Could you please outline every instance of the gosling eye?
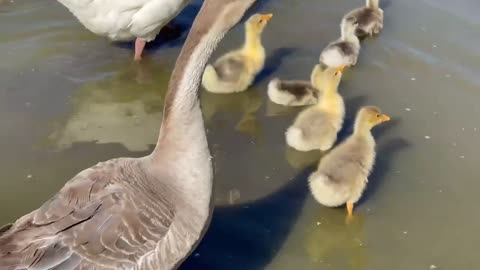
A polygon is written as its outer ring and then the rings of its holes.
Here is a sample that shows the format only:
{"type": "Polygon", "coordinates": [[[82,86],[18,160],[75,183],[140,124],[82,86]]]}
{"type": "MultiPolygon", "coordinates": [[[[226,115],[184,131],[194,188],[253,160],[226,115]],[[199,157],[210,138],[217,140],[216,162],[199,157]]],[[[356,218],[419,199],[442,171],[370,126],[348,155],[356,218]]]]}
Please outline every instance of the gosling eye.
{"type": "Polygon", "coordinates": [[[338,71],[336,71],[334,75],[337,76],[338,75],[338,71]]]}
{"type": "Polygon", "coordinates": [[[379,118],[380,116],[380,114],[376,114],[376,117],[379,118]]]}
{"type": "Polygon", "coordinates": [[[260,18],[259,23],[263,23],[263,19],[261,19],[260,18]]]}

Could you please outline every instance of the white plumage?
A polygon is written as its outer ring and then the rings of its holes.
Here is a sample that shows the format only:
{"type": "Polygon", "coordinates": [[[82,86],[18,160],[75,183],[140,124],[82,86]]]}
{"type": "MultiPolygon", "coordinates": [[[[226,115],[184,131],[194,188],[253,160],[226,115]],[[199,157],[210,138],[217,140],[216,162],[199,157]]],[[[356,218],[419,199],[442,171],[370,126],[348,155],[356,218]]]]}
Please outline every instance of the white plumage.
{"type": "Polygon", "coordinates": [[[62,4],[89,30],[94,33],[101,36],[105,36],[115,41],[125,41],[132,40],[137,38],[144,42],[152,41],[158,34],[162,28],[181,12],[181,11],[191,0],[57,0],[62,4]]]}

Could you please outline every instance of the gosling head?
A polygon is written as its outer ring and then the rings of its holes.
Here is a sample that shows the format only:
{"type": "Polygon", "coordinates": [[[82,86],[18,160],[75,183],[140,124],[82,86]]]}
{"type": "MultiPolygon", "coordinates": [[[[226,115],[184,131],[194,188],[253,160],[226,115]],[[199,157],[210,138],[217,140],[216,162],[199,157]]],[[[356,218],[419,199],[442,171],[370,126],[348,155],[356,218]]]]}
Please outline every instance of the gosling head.
{"type": "Polygon", "coordinates": [[[327,68],[324,72],[323,79],[324,77],[324,91],[335,91],[337,90],[343,75],[343,71],[345,67],[346,66],[342,66],[334,68],[331,67],[327,68]]]}
{"type": "Polygon", "coordinates": [[[273,16],[273,14],[253,14],[246,22],[246,28],[257,33],[261,33],[264,29],[269,21],[273,16]]]}
{"type": "Polygon", "coordinates": [[[374,127],[380,124],[385,122],[390,121],[390,117],[387,115],[382,113],[380,109],[378,107],[372,106],[365,106],[360,109],[357,115],[356,123],[355,124],[355,132],[358,132],[370,130],[374,127]]]}

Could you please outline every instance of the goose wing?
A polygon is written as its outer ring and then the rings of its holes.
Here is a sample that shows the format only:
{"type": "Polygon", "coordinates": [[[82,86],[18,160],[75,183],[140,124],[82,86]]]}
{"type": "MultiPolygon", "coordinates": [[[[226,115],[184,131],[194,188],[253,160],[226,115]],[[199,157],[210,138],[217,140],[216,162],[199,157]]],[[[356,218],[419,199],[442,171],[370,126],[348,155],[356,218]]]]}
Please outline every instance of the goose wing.
{"type": "Polygon", "coordinates": [[[56,266],[60,269],[99,269],[106,268],[117,269],[130,268],[136,266],[140,258],[154,251],[156,244],[164,237],[170,226],[175,215],[175,209],[170,199],[157,195],[169,192],[149,185],[150,179],[136,159],[118,159],[105,162],[83,171],[72,179],[51,199],[38,209],[17,220],[11,227],[0,235],[0,269],[49,269],[56,266]]]}

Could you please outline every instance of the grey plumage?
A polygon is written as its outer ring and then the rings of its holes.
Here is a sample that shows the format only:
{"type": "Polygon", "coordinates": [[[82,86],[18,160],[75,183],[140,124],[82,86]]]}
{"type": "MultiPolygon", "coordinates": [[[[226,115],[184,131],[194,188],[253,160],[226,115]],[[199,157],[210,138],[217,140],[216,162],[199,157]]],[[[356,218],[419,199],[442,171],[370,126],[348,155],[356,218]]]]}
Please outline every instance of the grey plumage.
{"type": "Polygon", "coordinates": [[[356,46],[351,43],[346,41],[341,41],[343,42],[339,42],[335,43],[338,48],[342,54],[348,55],[352,55],[352,54],[356,53],[356,46]]]}
{"type": "Polygon", "coordinates": [[[268,85],[268,89],[267,93],[270,100],[275,103],[287,106],[301,106],[317,104],[322,94],[324,86],[326,68],[323,68],[319,63],[313,67],[310,77],[310,81],[298,80],[280,80],[279,78],[275,78],[270,81],[268,85]]]}
{"type": "Polygon", "coordinates": [[[357,22],[357,25],[355,33],[358,37],[362,39],[372,35],[380,33],[383,28],[383,19],[384,21],[383,11],[378,5],[378,0],[368,1],[366,7],[357,8],[349,12],[344,16],[342,20],[342,24],[357,22]]]}
{"type": "MultiPolygon", "coordinates": [[[[337,135],[338,127],[331,119],[334,116],[331,116],[327,113],[321,111],[315,107],[311,107],[301,112],[294,123],[293,127],[301,127],[301,133],[302,139],[305,143],[317,146],[307,150],[319,149],[324,150],[324,145],[330,145],[334,143],[337,135]],[[333,138],[325,142],[326,138],[333,138]]],[[[306,151],[302,149],[296,149],[300,150],[306,151]]]]}
{"type": "Polygon", "coordinates": [[[298,100],[303,97],[307,95],[313,97],[313,98],[318,100],[319,92],[319,90],[312,86],[310,82],[297,80],[292,80],[290,81],[284,80],[279,82],[279,89],[286,92],[291,93],[298,100]]]}
{"type": "Polygon", "coordinates": [[[213,64],[213,66],[219,78],[220,79],[227,82],[235,82],[239,80],[242,73],[245,67],[244,59],[238,56],[234,56],[229,58],[221,58],[213,64]]]}
{"type": "Polygon", "coordinates": [[[334,41],[329,43],[322,51],[319,58],[319,61],[322,66],[333,67],[348,66],[352,66],[356,65],[360,51],[360,42],[358,38],[355,33],[357,28],[358,22],[356,21],[347,21],[343,20],[341,24],[341,37],[334,41]]]}
{"type": "Polygon", "coordinates": [[[321,95],[319,90],[313,86],[310,82],[306,81],[296,80],[282,80],[275,78],[269,82],[268,87],[268,93],[269,99],[273,102],[281,105],[290,106],[301,106],[310,105],[318,103],[319,97],[321,95]]]}

